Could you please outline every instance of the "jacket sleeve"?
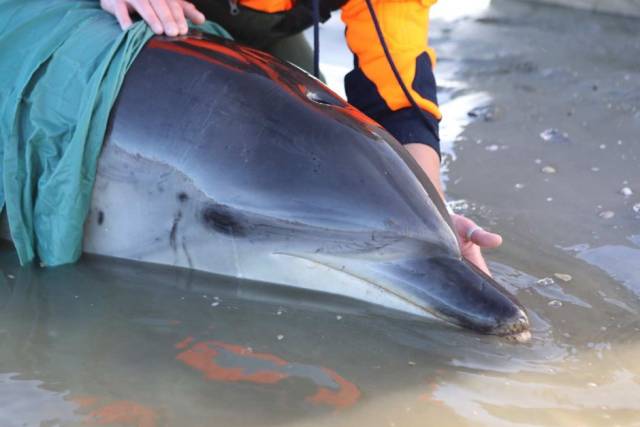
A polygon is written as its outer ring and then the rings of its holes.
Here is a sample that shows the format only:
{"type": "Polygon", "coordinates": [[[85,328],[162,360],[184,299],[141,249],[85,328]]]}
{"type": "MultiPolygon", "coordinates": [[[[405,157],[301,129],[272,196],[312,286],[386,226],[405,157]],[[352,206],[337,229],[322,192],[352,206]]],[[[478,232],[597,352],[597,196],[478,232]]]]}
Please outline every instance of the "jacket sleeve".
{"type": "Polygon", "coordinates": [[[407,88],[420,108],[427,112],[429,126],[413,108],[399,85],[387,60],[377,34],[365,0],[350,0],[342,7],[342,19],[346,26],[346,40],[354,56],[354,69],[345,76],[345,89],[349,102],[382,125],[403,144],[412,143],[422,143],[433,147],[440,155],[438,125],[441,115],[437,104],[436,85],[433,70],[436,58],[435,53],[428,45],[429,8],[437,0],[371,0],[391,56],[407,88]]]}

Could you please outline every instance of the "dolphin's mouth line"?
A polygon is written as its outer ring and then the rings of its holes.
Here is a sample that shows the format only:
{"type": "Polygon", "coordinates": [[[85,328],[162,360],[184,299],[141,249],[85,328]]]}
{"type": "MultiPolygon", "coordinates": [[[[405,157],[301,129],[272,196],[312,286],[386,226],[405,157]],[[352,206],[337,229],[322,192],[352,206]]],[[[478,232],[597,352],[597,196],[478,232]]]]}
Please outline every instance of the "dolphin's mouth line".
{"type": "Polygon", "coordinates": [[[461,327],[455,323],[451,322],[451,320],[443,316],[439,315],[428,309],[415,303],[404,296],[370,280],[367,279],[335,267],[331,265],[306,256],[284,252],[274,252],[275,255],[281,255],[304,260],[323,266],[332,270],[357,279],[391,294],[412,306],[417,308],[423,312],[437,319],[445,320],[448,323],[454,326],[461,327]]]}
{"type": "MultiPolygon", "coordinates": [[[[456,318],[448,316],[417,304],[403,295],[368,279],[336,267],[328,263],[320,261],[309,256],[285,252],[273,252],[274,255],[280,255],[303,260],[325,267],[333,271],[338,272],[356,279],[390,294],[411,306],[416,308],[422,313],[427,314],[429,318],[442,320],[446,322],[450,325],[462,329],[466,329],[463,325],[457,322],[456,318]]],[[[485,333],[502,337],[512,341],[523,343],[529,341],[531,337],[531,333],[527,330],[510,330],[495,330],[485,333]]]]}

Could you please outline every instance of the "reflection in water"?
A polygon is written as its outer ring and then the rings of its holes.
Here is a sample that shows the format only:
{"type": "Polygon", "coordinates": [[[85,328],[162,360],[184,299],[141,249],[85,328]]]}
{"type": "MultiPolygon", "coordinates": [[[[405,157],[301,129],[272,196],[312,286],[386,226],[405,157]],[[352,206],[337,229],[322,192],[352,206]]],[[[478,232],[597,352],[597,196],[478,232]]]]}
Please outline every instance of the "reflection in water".
{"type": "Polygon", "coordinates": [[[77,411],[84,414],[83,420],[83,424],[91,426],[110,425],[122,425],[136,427],[155,427],[159,425],[161,416],[157,410],[131,401],[110,401],[107,399],[91,396],[82,396],[71,399],[81,408],[77,411]]]}
{"type": "Polygon", "coordinates": [[[456,157],[454,150],[454,143],[457,137],[459,137],[468,124],[474,120],[469,116],[469,112],[481,106],[488,105],[491,99],[488,94],[480,92],[481,93],[473,93],[456,97],[447,102],[442,104],[440,108],[446,120],[444,118],[440,128],[441,146],[441,151],[451,157],[450,161],[455,161],[456,157]]]}
{"type": "Polygon", "coordinates": [[[611,425],[613,418],[618,422],[637,422],[637,397],[640,393],[640,386],[634,378],[634,374],[628,371],[613,371],[611,379],[602,384],[593,382],[583,383],[571,380],[569,376],[557,371],[572,370],[568,364],[546,377],[532,378],[527,375],[515,375],[507,379],[478,373],[461,373],[456,381],[439,388],[435,394],[436,398],[446,402],[456,402],[452,409],[464,419],[476,419],[479,424],[494,426],[510,426],[528,421],[533,425],[566,426],[573,426],[585,423],[589,425],[611,425]]]}
{"type": "Polygon", "coordinates": [[[27,426],[54,425],[53,422],[78,420],[80,417],[75,414],[76,405],[66,399],[68,392],[49,390],[43,382],[37,380],[21,379],[19,374],[3,373],[0,376],[0,425],[4,427],[22,427],[27,426]]]}
{"type": "MultiPolygon", "coordinates": [[[[346,408],[355,404],[360,397],[360,393],[357,387],[330,369],[311,365],[288,362],[274,355],[254,352],[251,347],[245,347],[213,340],[198,342],[192,345],[194,338],[190,337],[176,345],[177,349],[185,350],[176,356],[176,359],[197,370],[202,372],[204,377],[208,380],[231,382],[249,382],[257,384],[276,384],[288,378],[296,377],[310,380],[317,388],[316,393],[304,399],[312,403],[329,405],[335,408],[346,408]]],[[[279,335],[279,340],[284,337],[279,335]]]]}
{"type": "Polygon", "coordinates": [[[640,297],[640,249],[619,245],[608,245],[592,248],[587,245],[579,245],[568,249],[574,249],[577,253],[577,257],[601,269],[606,272],[615,280],[621,283],[631,291],[640,297]]]}

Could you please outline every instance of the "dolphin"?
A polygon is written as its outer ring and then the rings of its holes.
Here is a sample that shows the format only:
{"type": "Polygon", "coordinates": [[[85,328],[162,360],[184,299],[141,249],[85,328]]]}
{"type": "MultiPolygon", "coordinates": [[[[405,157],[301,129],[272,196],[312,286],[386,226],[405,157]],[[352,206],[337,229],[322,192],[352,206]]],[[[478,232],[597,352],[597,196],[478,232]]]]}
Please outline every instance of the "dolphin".
{"type": "Polygon", "coordinates": [[[182,38],[153,38],[134,61],[111,114],[109,127],[100,156],[90,212],[86,222],[83,249],[88,253],[181,267],[235,277],[343,295],[427,318],[435,318],[482,333],[520,338],[529,334],[529,322],[523,307],[501,285],[466,261],[461,255],[448,212],[429,179],[401,145],[380,126],[302,70],[261,51],[228,40],[194,33],[182,38]]]}

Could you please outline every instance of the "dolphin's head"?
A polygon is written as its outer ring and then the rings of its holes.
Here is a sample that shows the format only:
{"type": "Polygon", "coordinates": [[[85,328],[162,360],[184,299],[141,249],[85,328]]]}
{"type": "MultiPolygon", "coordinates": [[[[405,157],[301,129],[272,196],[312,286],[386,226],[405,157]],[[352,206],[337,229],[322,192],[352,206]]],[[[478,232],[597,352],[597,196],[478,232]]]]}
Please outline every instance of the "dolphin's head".
{"type": "MultiPolygon", "coordinates": [[[[228,41],[199,39],[171,41],[154,40],[140,55],[128,77],[115,118],[145,115],[144,127],[115,126],[113,136],[127,150],[154,159],[185,174],[205,197],[197,217],[211,232],[212,245],[222,232],[249,247],[263,247],[260,257],[284,255],[325,266],[376,290],[376,303],[386,304],[380,294],[403,301],[417,312],[484,333],[500,335],[519,335],[528,331],[528,319],[522,307],[503,287],[462,258],[449,215],[431,182],[403,147],[386,131],[307,74],[264,53],[228,41]],[[171,116],[179,132],[166,136],[165,105],[182,116],[171,116]],[[155,80],[171,90],[159,91],[151,105],[145,100],[155,80]]],[[[291,261],[287,277],[298,283],[305,280],[305,274],[291,261]]],[[[205,269],[215,272],[215,259],[205,269]]]]}

